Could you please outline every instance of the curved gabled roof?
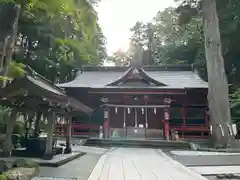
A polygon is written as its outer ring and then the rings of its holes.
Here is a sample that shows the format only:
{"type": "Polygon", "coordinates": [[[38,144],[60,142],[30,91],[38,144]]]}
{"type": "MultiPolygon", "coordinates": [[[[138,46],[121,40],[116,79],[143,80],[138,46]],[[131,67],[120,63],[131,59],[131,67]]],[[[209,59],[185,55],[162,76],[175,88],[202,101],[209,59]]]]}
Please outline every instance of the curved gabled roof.
{"type": "MultiPolygon", "coordinates": [[[[207,82],[203,81],[200,77],[189,68],[185,67],[180,69],[174,66],[173,68],[166,68],[155,66],[153,68],[147,67],[137,69],[139,72],[140,79],[146,80],[149,84],[142,84],[142,88],[164,88],[168,89],[169,88],[173,89],[196,88],[207,88],[208,86],[207,82]]],[[[87,88],[108,88],[115,87],[121,84],[121,88],[125,86],[129,88],[134,87],[134,85],[128,84],[124,84],[125,81],[131,77],[135,68],[128,68],[124,67],[120,68],[114,67],[115,68],[97,67],[92,68],[88,67],[85,71],[79,71],[76,77],[73,81],[57,85],[60,87],[65,88],[82,88],[80,87],[87,88]]]]}
{"type": "Polygon", "coordinates": [[[142,81],[143,79],[146,83],[158,86],[166,86],[166,85],[154,79],[147,75],[147,73],[141,68],[130,68],[130,70],[129,68],[125,74],[124,72],[124,75],[118,79],[114,81],[111,83],[107,84],[107,86],[116,86],[122,84],[120,85],[126,84],[124,83],[128,80],[142,81]]]}

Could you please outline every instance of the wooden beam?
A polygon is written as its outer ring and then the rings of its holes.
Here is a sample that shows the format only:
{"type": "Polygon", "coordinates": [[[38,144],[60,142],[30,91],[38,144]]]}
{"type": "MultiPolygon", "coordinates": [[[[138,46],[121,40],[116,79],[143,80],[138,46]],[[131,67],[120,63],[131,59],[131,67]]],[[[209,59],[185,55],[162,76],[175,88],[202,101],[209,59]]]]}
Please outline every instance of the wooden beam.
{"type": "Polygon", "coordinates": [[[165,95],[184,95],[187,93],[185,92],[173,92],[167,91],[169,92],[165,91],[115,91],[117,92],[109,91],[104,92],[102,91],[90,91],[89,94],[122,94],[137,95],[162,95],[160,94],[165,95]]]}
{"type": "Polygon", "coordinates": [[[105,104],[102,106],[111,107],[115,107],[130,108],[168,108],[171,106],[169,105],[145,105],[147,104],[143,105],[134,105],[120,104],[105,104]]]}

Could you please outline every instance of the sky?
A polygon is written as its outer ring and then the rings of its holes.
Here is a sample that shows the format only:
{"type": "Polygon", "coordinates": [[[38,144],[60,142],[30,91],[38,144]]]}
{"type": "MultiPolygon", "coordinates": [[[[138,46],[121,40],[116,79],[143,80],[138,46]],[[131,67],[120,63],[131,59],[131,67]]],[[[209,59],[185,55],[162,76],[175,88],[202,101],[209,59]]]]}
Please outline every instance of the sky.
{"type": "Polygon", "coordinates": [[[131,37],[130,28],[133,27],[136,22],[139,21],[147,22],[152,20],[152,18],[156,15],[159,10],[162,10],[174,4],[174,0],[103,0],[96,9],[98,13],[99,19],[99,23],[107,40],[107,51],[109,55],[113,54],[115,52],[119,49],[125,51],[129,48],[129,38],[131,37]]]}

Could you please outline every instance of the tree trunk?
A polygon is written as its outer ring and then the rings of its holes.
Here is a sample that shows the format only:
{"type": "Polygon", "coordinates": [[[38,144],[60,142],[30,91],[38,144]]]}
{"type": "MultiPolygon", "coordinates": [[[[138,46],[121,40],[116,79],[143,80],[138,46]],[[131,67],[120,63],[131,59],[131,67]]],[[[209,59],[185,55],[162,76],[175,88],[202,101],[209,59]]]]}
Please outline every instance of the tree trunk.
{"type": "MultiPolygon", "coordinates": [[[[12,58],[13,52],[14,52],[16,39],[18,27],[18,23],[20,15],[21,7],[15,5],[14,7],[15,15],[12,27],[13,28],[9,30],[12,30],[10,35],[5,37],[4,38],[5,41],[3,47],[1,55],[1,66],[3,66],[2,69],[3,70],[2,72],[3,76],[7,76],[8,74],[8,72],[9,64],[12,58]]],[[[4,87],[5,87],[7,82],[8,81],[4,80],[1,86],[4,87]]],[[[4,17],[7,18],[9,17],[4,17]]]]}
{"type": "Polygon", "coordinates": [[[220,34],[219,29],[219,22],[217,13],[216,8],[216,4],[215,0],[203,0],[202,5],[203,17],[204,25],[205,47],[205,51],[207,64],[208,78],[208,97],[211,122],[212,124],[213,136],[215,144],[222,147],[226,147],[234,145],[235,140],[232,132],[232,126],[229,131],[229,125],[231,125],[231,118],[229,100],[229,93],[228,84],[225,71],[224,62],[222,51],[220,34]]]}
{"type": "Polygon", "coordinates": [[[16,121],[17,111],[16,109],[12,109],[11,114],[8,120],[7,124],[7,128],[4,142],[3,149],[3,156],[7,157],[11,156],[12,148],[13,147],[12,144],[12,135],[14,127],[16,121]]]}

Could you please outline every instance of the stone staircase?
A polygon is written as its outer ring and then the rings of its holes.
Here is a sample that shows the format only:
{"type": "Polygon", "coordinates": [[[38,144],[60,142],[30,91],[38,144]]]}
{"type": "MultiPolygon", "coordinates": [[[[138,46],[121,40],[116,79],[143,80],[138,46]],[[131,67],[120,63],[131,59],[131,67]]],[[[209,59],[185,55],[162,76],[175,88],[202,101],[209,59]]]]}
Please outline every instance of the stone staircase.
{"type": "Polygon", "coordinates": [[[140,138],[133,139],[135,138],[129,139],[104,139],[94,138],[91,138],[87,139],[84,145],[87,146],[97,146],[116,147],[132,147],[149,148],[153,148],[172,149],[191,149],[190,143],[183,141],[172,141],[160,140],[162,139],[157,140],[139,139],[140,138]]]}

